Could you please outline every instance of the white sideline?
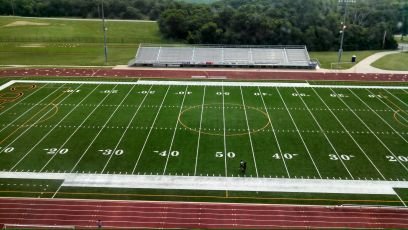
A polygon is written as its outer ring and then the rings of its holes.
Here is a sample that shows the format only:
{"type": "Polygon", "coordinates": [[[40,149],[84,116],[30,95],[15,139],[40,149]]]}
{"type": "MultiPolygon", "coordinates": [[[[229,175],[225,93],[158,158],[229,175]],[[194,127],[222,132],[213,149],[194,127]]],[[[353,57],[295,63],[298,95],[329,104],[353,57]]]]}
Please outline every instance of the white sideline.
{"type": "Polygon", "coordinates": [[[241,82],[207,81],[165,81],[145,80],[141,80],[130,82],[88,81],[66,81],[34,80],[12,80],[0,86],[0,91],[16,83],[20,83],[55,84],[90,84],[113,85],[150,85],[181,86],[218,86],[241,87],[285,87],[308,88],[333,88],[356,89],[397,89],[408,90],[408,86],[369,86],[347,85],[311,85],[308,83],[294,83],[272,82],[241,82]]]}
{"type": "Polygon", "coordinates": [[[379,194],[396,195],[394,188],[408,188],[408,181],[382,181],[360,180],[310,179],[290,179],[268,178],[236,177],[217,177],[195,176],[128,175],[120,174],[97,174],[75,173],[42,173],[20,172],[0,172],[0,178],[35,179],[47,179],[64,180],[62,187],[96,187],[119,188],[140,188],[163,189],[175,189],[237,191],[291,192],[314,193],[330,193],[353,194],[379,194]]]}

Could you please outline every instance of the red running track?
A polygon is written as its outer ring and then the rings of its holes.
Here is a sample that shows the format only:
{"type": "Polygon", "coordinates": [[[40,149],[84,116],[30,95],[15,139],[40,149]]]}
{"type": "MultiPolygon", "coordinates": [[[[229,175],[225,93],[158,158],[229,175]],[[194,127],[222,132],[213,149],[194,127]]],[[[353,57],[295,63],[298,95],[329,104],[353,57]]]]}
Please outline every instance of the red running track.
{"type": "Polygon", "coordinates": [[[0,198],[0,224],[51,225],[67,225],[79,228],[96,228],[98,219],[102,220],[102,225],[104,229],[125,228],[131,229],[138,228],[195,228],[236,229],[240,228],[251,229],[294,228],[402,228],[408,228],[408,209],[400,208],[384,208],[321,206],[271,205],[259,204],[196,203],[172,202],[123,201],[81,200],[59,199],[0,198]]]}
{"type": "Polygon", "coordinates": [[[96,69],[66,68],[13,68],[11,69],[0,69],[0,76],[4,77],[19,76],[50,76],[73,77],[125,77],[164,78],[175,78],[190,79],[194,76],[204,76],[208,78],[215,78],[226,77],[227,79],[246,80],[321,80],[344,81],[399,81],[403,82],[408,81],[408,74],[372,74],[350,73],[330,73],[311,71],[307,71],[279,72],[266,69],[179,69],[171,69],[137,68],[133,70],[96,69]]]}

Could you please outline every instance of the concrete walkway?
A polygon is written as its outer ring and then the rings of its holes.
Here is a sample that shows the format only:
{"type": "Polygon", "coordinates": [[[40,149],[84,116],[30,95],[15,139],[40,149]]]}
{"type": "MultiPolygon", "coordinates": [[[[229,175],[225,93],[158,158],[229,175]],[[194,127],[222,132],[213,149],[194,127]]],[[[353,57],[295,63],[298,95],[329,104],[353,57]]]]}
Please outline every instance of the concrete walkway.
{"type": "Polygon", "coordinates": [[[368,194],[384,194],[395,195],[393,188],[408,188],[408,181],[389,181],[367,180],[313,179],[262,178],[248,177],[228,177],[206,176],[171,176],[149,175],[100,174],[76,173],[42,173],[20,172],[0,172],[0,178],[42,179],[64,180],[62,187],[94,187],[117,188],[141,188],[164,189],[210,190],[229,191],[253,191],[276,192],[295,192],[318,193],[368,194]]]}
{"type": "Polygon", "coordinates": [[[387,55],[396,54],[400,53],[402,51],[390,51],[386,52],[382,52],[376,53],[364,59],[351,68],[347,70],[347,71],[355,73],[398,73],[403,74],[408,73],[408,71],[396,71],[384,70],[373,67],[371,64],[387,55]]]}

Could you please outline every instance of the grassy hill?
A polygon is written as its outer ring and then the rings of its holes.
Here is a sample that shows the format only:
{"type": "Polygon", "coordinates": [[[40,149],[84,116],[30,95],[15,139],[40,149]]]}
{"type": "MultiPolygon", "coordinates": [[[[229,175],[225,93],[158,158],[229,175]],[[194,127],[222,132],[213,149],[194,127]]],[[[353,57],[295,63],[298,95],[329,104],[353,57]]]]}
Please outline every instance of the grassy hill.
{"type": "MultiPolygon", "coordinates": [[[[12,17],[0,17],[0,65],[11,64],[40,65],[44,64],[55,65],[103,65],[103,40],[102,25],[100,20],[80,20],[33,18],[12,17]]],[[[111,21],[107,20],[108,34],[108,43],[109,61],[108,65],[125,64],[134,56],[139,43],[162,43],[167,42],[160,37],[158,26],[156,22],[148,21],[111,21]]]]}

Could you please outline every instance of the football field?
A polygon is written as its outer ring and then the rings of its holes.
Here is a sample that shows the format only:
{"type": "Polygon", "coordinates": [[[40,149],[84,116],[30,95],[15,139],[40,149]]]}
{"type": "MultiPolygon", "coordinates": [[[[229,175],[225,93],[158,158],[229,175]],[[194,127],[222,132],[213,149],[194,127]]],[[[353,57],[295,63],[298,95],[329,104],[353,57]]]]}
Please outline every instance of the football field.
{"type": "Polygon", "coordinates": [[[98,82],[64,81],[16,81],[2,87],[0,101],[0,170],[4,172],[49,172],[115,174],[200,176],[271,178],[400,181],[408,181],[408,87],[401,86],[313,85],[306,83],[286,83],[170,81],[98,82]],[[238,163],[242,160],[246,161],[248,166],[245,173],[240,172],[238,163]]]}

